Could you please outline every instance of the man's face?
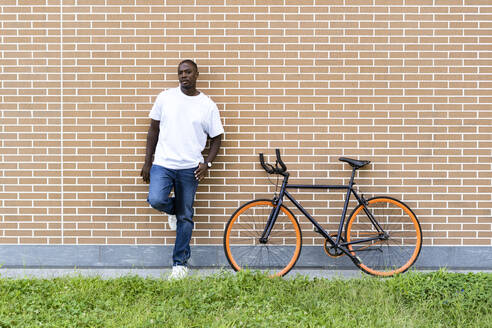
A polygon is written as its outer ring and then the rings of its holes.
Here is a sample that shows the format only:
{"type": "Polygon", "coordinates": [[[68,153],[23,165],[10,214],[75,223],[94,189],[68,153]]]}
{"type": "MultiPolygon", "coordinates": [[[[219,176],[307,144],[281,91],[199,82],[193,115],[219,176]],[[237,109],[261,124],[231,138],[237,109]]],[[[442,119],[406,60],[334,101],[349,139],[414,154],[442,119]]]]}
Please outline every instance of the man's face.
{"type": "Polygon", "coordinates": [[[187,62],[185,62],[178,66],[178,76],[181,87],[185,89],[195,88],[196,86],[196,81],[198,77],[198,72],[193,65],[187,62]]]}

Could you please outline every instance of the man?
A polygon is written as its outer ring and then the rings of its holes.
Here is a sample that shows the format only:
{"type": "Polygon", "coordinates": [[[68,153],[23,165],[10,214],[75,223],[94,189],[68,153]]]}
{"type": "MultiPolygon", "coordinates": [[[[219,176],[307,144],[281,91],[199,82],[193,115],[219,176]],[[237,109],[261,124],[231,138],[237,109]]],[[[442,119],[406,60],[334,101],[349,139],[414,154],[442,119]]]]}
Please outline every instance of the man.
{"type": "Polygon", "coordinates": [[[176,237],[173,253],[173,268],[170,279],[180,279],[188,275],[187,261],[190,257],[190,243],[193,227],[193,204],[198,183],[207,173],[220,148],[222,135],[224,131],[221,123],[217,106],[208,96],[196,89],[196,81],[199,75],[196,63],[190,60],[184,60],[178,66],[179,87],[166,90],[159,94],[149,115],[151,121],[147,138],[145,162],[141,171],[141,175],[144,181],[149,184],[148,203],[154,208],[169,215],[167,220],[172,230],[176,229],[176,237]],[[210,147],[207,158],[204,160],[202,153],[207,141],[207,135],[211,138],[210,147]],[[174,187],[174,197],[169,197],[170,192],[174,187]]]}

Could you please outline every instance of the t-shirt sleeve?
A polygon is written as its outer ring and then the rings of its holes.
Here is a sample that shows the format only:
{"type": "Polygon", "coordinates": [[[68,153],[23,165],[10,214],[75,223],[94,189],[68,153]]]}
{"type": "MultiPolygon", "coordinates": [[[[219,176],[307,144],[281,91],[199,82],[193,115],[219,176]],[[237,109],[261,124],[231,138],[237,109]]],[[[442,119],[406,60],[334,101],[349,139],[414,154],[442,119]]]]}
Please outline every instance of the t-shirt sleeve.
{"type": "Polygon", "coordinates": [[[207,132],[208,135],[212,138],[224,133],[224,131],[220,118],[219,112],[217,107],[215,103],[213,103],[211,108],[207,132]]]}
{"type": "Polygon", "coordinates": [[[150,118],[157,121],[161,121],[162,114],[163,100],[163,95],[162,93],[158,95],[152,109],[149,114],[149,118],[150,118]]]}

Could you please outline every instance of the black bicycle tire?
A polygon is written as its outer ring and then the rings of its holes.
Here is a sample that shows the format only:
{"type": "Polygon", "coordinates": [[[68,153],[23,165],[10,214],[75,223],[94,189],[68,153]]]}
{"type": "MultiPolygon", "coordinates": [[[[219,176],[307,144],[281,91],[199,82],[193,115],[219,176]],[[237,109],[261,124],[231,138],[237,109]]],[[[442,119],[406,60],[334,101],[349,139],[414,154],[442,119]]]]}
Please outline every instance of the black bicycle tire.
{"type": "MultiPolygon", "coordinates": [[[[266,202],[270,203],[272,207],[274,206],[271,199],[256,199],[248,202],[242,205],[236,209],[229,219],[224,230],[223,243],[224,252],[227,260],[232,269],[236,271],[240,271],[241,269],[237,264],[237,262],[235,266],[235,261],[232,257],[228,248],[228,233],[231,226],[236,219],[236,217],[241,210],[245,208],[247,209],[253,207],[251,204],[257,203],[266,202]]],[[[299,223],[297,219],[290,209],[283,205],[281,205],[281,209],[284,213],[288,215],[295,228],[298,233],[296,239],[299,243],[299,247],[298,251],[294,253],[294,256],[289,263],[290,265],[287,270],[280,270],[281,274],[277,276],[285,276],[289,272],[290,272],[297,262],[300,256],[302,248],[302,231],[300,227],[299,223]]]]}
{"type": "MultiPolygon", "coordinates": [[[[413,211],[407,204],[400,200],[393,197],[387,196],[378,196],[370,198],[366,201],[371,205],[371,202],[376,203],[375,200],[382,199],[391,200],[391,202],[395,202],[401,205],[408,210],[407,215],[409,211],[412,216],[409,216],[412,221],[415,220],[414,225],[416,224],[417,240],[418,245],[414,251],[410,260],[403,265],[399,268],[389,273],[375,270],[371,269],[368,270],[364,263],[360,263],[356,264],[361,270],[371,275],[388,277],[396,274],[405,272],[406,271],[415,264],[420,254],[422,246],[423,236],[421,226],[418,218],[413,211]]],[[[356,217],[354,215],[358,214],[363,205],[361,203],[353,209],[345,225],[344,236],[345,234],[345,239],[348,243],[350,241],[350,237],[348,234],[350,222],[356,217]]],[[[351,255],[356,255],[353,251],[351,255]]]]}

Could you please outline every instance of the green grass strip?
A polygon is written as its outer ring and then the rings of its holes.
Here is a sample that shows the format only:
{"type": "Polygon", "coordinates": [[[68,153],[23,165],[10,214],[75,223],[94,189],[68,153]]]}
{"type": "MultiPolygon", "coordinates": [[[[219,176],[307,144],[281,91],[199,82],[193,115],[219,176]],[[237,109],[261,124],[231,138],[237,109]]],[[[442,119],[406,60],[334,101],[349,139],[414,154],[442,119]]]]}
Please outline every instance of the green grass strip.
{"type": "Polygon", "coordinates": [[[258,273],[221,274],[207,277],[193,277],[174,282],[158,279],[146,279],[133,276],[111,279],[77,277],[48,279],[0,279],[0,327],[57,327],[102,327],[106,328],[139,327],[369,327],[492,327],[492,273],[450,273],[442,270],[431,273],[410,272],[390,279],[367,277],[360,279],[311,279],[301,276],[292,279],[270,278],[258,273]]]}

